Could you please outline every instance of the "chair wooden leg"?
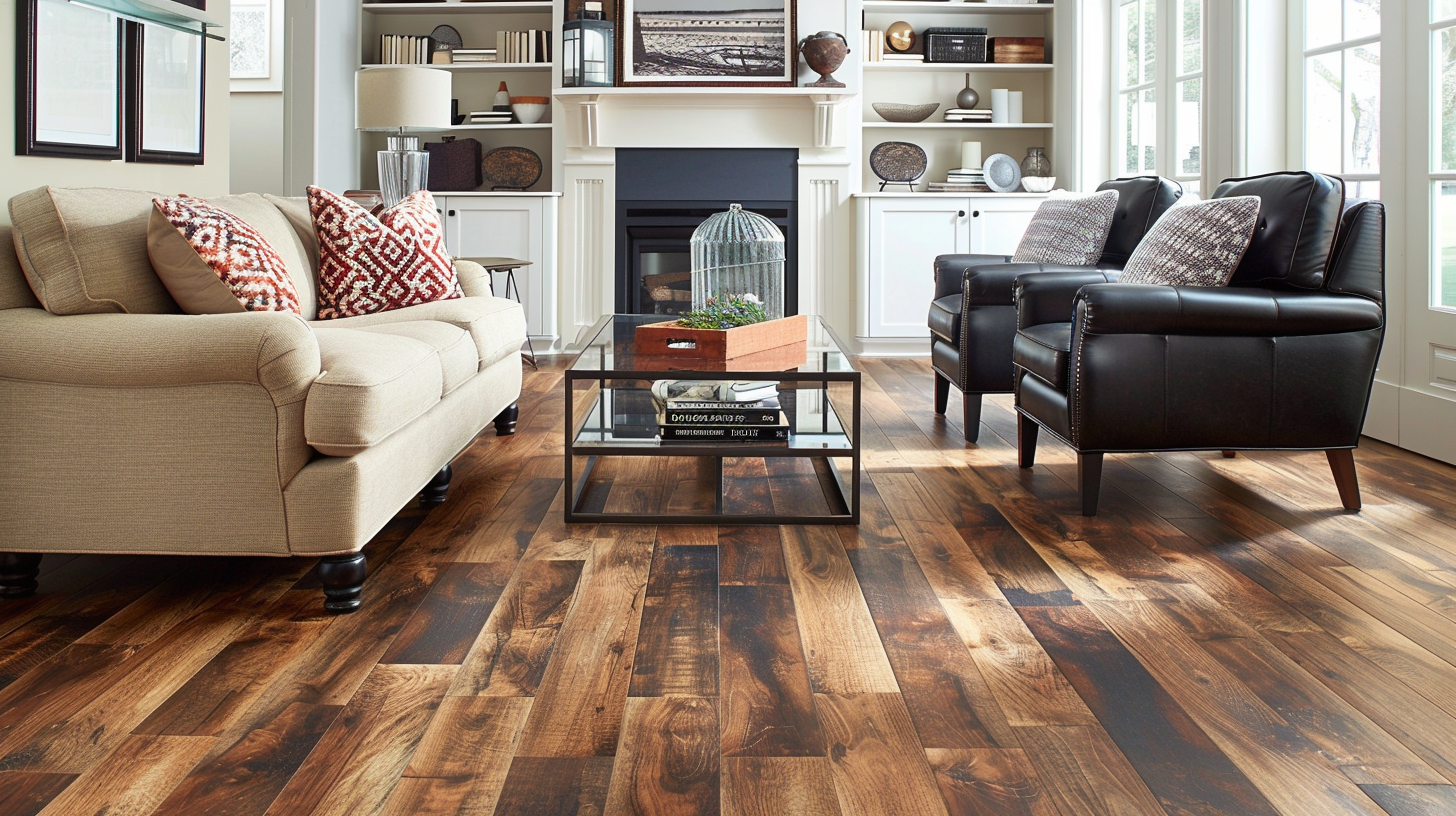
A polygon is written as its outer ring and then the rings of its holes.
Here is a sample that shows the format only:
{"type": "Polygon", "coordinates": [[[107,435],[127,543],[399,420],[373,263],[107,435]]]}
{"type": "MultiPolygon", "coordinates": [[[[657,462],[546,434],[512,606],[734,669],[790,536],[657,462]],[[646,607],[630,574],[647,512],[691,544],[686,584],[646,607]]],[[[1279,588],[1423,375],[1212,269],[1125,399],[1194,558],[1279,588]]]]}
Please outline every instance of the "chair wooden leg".
{"type": "Polygon", "coordinates": [[[519,415],[518,403],[512,403],[500,412],[494,420],[497,436],[507,436],[515,433],[519,415]]]}
{"type": "Polygon", "coordinates": [[[982,394],[966,393],[963,396],[963,420],[965,441],[974,443],[978,441],[982,406],[982,394]]]}
{"type": "Polygon", "coordinates": [[[363,552],[323,557],[316,568],[326,596],[324,606],[326,611],[337,614],[351,613],[359,609],[361,592],[367,573],[366,557],[363,552]]]}
{"type": "Polygon", "coordinates": [[[1103,457],[1103,453],[1079,453],[1077,457],[1079,490],[1081,501],[1081,515],[1086,516],[1095,516],[1098,504],[1103,457]]]}
{"type": "Polygon", "coordinates": [[[0,598],[20,598],[32,595],[38,587],[37,577],[42,556],[40,553],[25,553],[5,552],[0,554],[0,598]]]}
{"type": "Polygon", "coordinates": [[[427,484],[420,493],[420,507],[429,508],[440,506],[446,500],[451,479],[453,475],[453,470],[450,464],[446,464],[427,484]]]}
{"type": "Polygon", "coordinates": [[[1222,457],[1227,459],[1236,457],[1236,451],[1230,450],[1221,450],[1222,457]]]}
{"type": "Polygon", "coordinates": [[[950,381],[937,372],[934,374],[935,380],[935,389],[934,394],[936,415],[944,415],[947,407],[950,387],[950,381]]]}
{"type": "Polygon", "coordinates": [[[1022,468],[1031,468],[1034,464],[1036,444],[1039,430],[1039,425],[1033,420],[1018,411],[1017,416],[1017,435],[1018,465],[1022,468]]]}
{"type": "Polygon", "coordinates": [[[1343,507],[1349,511],[1355,512],[1360,510],[1362,505],[1352,449],[1339,449],[1325,451],[1343,507]]]}

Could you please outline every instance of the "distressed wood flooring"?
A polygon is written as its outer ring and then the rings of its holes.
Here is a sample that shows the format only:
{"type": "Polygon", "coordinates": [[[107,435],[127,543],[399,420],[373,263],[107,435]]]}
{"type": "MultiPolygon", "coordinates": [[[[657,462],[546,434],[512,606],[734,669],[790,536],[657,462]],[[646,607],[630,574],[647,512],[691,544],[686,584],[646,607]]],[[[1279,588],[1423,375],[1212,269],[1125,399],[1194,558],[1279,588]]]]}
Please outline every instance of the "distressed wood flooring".
{"type": "MultiPolygon", "coordinates": [[[[1264,816],[1456,814],[1456,470],[1367,439],[1356,456],[1366,509],[1343,514],[1322,454],[1110,456],[1099,517],[1077,516],[1071,452],[1044,440],[1035,470],[1015,467],[1014,418],[1005,397],[986,407],[980,446],[966,447],[956,420],[933,417],[931,372],[923,361],[866,360],[864,522],[858,527],[566,526],[563,522],[561,360],[527,373],[517,436],[485,435],[459,458],[449,500],[435,511],[404,510],[368,547],[371,571],[360,613],[325,617],[310,560],[47,556],[37,597],[0,605],[0,815],[179,816],[678,814],[1264,816]]],[[[604,463],[588,500],[620,509],[702,505],[710,476],[692,460],[639,459],[604,463]]],[[[793,462],[730,461],[729,490],[736,505],[795,507],[820,500],[812,474],[793,462]]]]}

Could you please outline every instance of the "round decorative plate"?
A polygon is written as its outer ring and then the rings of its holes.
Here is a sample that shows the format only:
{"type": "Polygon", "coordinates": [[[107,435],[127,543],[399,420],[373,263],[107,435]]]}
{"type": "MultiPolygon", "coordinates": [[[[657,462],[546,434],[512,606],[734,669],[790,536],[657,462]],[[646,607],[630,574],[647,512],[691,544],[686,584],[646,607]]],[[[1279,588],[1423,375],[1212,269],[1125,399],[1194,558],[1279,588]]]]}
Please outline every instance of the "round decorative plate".
{"type": "Polygon", "coordinates": [[[450,50],[463,47],[463,40],[459,32],[450,25],[439,25],[431,32],[430,36],[435,43],[434,50],[450,50]]]}
{"type": "Polygon", "coordinates": [[[910,183],[920,178],[925,172],[927,165],[927,155],[921,147],[912,143],[892,141],[877,144],[870,153],[869,160],[871,168],[879,178],[886,182],[897,183],[910,183]]]}
{"type": "Polygon", "coordinates": [[[1009,155],[1002,153],[996,153],[983,160],[983,170],[986,184],[994,192],[1006,193],[1016,191],[1021,182],[1021,171],[1019,163],[1009,155]]]}
{"type": "Polygon", "coordinates": [[[533,151],[525,147],[511,146],[492,149],[485,154],[482,161],[484,175],[492,190],[525,190],[537,182],[542,175],[543,165],[539,156],[533,151]]]}

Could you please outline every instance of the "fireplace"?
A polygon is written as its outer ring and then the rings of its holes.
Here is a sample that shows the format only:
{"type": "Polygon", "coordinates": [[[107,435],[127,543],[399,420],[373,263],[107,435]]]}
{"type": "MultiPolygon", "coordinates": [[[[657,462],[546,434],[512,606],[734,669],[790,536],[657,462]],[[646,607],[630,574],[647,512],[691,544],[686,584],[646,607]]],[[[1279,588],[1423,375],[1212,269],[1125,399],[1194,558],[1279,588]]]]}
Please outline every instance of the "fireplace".
{"type": "Polygon", "coordinates": [[[691,308],[690,241],[693,231],[710,215],[727,210],[733,202],[771,219],[785,234],[785,315],[797,314],[797,269],[796,260],[798,151],[794,149],[617,149],[617,171],[615,307],[619,313],[679,314],[691,308]]]}

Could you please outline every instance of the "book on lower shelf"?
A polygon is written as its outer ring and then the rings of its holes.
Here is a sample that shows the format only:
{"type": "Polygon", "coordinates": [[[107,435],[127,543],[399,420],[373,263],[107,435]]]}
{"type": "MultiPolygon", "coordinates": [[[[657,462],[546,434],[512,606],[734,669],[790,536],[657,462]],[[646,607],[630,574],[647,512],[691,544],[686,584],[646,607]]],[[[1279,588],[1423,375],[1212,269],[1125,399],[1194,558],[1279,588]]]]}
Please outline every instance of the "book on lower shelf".
{"type": "Polygon", "coordinates": [[[731,425],[735,426],[758,425],[777,425],[783,421],[783,412],[777,397],[747,402],[729,402],[683,399],[670,399],[665,403],[664,422],[673,425],[731,425]]]}
{"type": "Polygon", "coordinates": [[[774,381],[681,380],[664,379],[654,381],[651,391],[656,398],[664,403],[670,400],[679,399],[737,403],[750,402],[778,396],[778,383],[774,381]]]}
{"type": "Polygon", "coordinates": [[[789,437],[789,426],[782,414],[776,424],[675,424],[666,421],[667,413],[659,415],[660,437],[663,441],[723,441],[774,442],[787,441],[789,437]]]}

